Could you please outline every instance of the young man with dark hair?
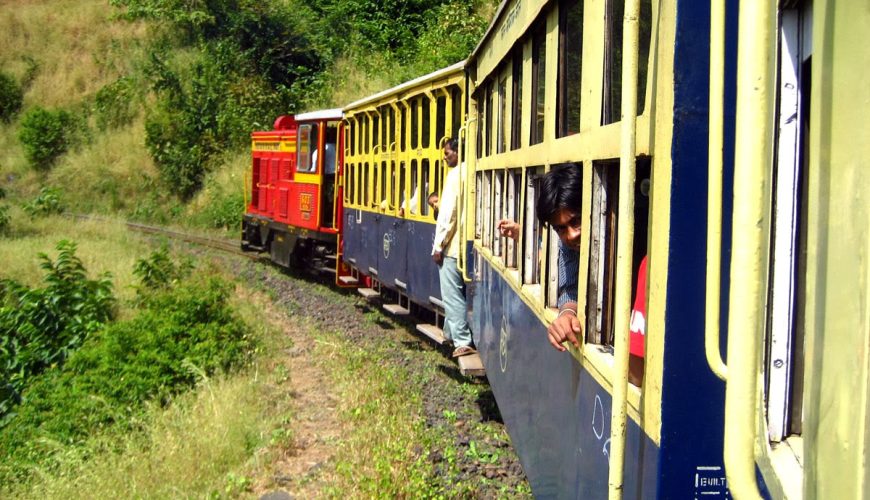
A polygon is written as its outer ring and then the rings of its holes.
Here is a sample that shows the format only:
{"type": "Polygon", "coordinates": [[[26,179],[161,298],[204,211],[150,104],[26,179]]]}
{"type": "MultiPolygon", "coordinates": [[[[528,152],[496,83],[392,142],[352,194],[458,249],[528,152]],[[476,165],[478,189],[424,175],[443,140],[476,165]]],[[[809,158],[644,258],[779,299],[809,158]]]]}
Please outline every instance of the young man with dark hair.
{"type": "Polygon", "coordinates": [[[457,234],[459,211],[458,207],[462,176],[464,172],[464,164],[458,164],[458,143],[456,139],[450,139],[444,145],[444,162],[449,169],[437,209],[438,213],[432,252],[433,261],[439,266],[440,289],[445,311],[445,331],[454,344],[453,358],[477,352],[472,346],[472,335],[466,319],[466,303],[464,293],[464,282],[457,266],[457,260],[461,251],[462,235],[457,234]]]}
{"type": "Polygon", "coordinates": [[[548,338],[552,346],[561,352],[567,349],[561,345],[567,340],[579,349],[580,345],[579,339],[582,333],[582,327],[577,316],[578,303],[577,298],[582,219],[580,214],[582,198],[582,171],[577,164],[563,164],[552,168],[542,179],[539,189],[539,196],[536,207],[537,217],[541,223],[550,225],[559,237],[558,272],[559,270],[557,306],[559,310],[557,317],[548,328],[548,338]]]}

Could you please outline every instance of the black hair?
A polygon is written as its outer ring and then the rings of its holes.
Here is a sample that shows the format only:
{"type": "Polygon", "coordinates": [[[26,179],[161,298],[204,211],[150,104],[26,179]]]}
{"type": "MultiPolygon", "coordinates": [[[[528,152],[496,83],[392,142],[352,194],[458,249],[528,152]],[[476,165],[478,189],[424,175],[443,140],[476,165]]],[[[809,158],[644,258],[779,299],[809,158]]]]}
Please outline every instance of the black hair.
{"type": "Polygon", "coordinates": [[[542,177],[539,187],[539,197],[536,205],[537,219],[546,225],[559,209],[565,208],[580,213],[582,198],[582,168],[577,164],[571,163],[557,165],[542,177]]]}
{"type": "Polygon", "coordinates": [[[438,193],[434,191],[430,193],[427,198],[427,202],[431,200],[432,200],[433,197],[439,197],[438,193]]]}
{"type": "Polygon", "coordinates": [[[459,152],[458,145],[458,140],[455,138],[449,138],[444,144],[444,146],[450,146],[451,150],[458,153],[459,152]]]}

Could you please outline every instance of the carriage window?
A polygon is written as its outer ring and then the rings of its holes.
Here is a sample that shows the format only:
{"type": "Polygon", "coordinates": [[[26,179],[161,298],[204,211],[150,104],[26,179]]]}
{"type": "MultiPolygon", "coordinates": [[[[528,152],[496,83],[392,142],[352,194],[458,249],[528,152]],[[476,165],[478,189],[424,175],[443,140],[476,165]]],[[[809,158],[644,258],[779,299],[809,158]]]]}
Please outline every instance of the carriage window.
{"type": "Polygon", "coordinates": [[[410,101],[411,111],[410,147],[412,150],[418,148],[419,136],[419,129],[418,125],[419,121],[419,99],[415,98],[410,101]]]}
{"type": "Polygon", "coordinates": [[[587,304],[587,342],[612,345],[613,323],[614,279],[615,275],[619,180],[619,160],[598,162],[593,165],[593,180],[591,198],[592,205],[589,232],[591,245],[589,257],[589,278],[587,304]]]}
{"type": "Polygon", "coordinates": [[[487,114],[485,93],[482,88],[478,93],[476,100],[478,103],[478,114],[479,118],[477,126],[476,154],[478,159],[482,157],[484,148],[483,139],[486,126],[485,122],[487,114]]]}
{"type": "Polygon", "coordinates": [[[487,117],[487,127],[485,131],[485,152],[486,156],[492,156],[493,130],[495,128],[496,112],[496,95],[497,89],[491,80],[487,85],[486,90],[487,108],[488,112],[487,117]]]}
{"type": "Polygon", "coordinates": [[[371,171],[369,163],[365,163],[363,175],[359,179],[360,183],[359,188],[362,195],[362,204],[365,206],[369,206],[369,202],[370,198],[369,194],[370,186],[373,186],[370,182],[371,178],[371,171]]]}
{"type": "Polygon", "coordinates": [[[545,25],[541,24],[535,32],[532,42],[533,51],[532,56],[532,104],[531,108],[532,114],[530,136],[530,144],[533,145],[543,142],[544,130],[544,105],[546,89],[546,34],[545,25]]]}
{"type": "MultiPolygon", "coordinates": [[[[507,171],[504,210],[501,218],[517,222],[522,224],[519,217],[520,213],[520,208],[522,177],[522,170],[515,168],[507,171]]],[[[518,260],[517,255],[519,246],[515,240],[511,238],[503,238],[505,249],[505,265],[509,268],[518,268],[518,260]]]]}
{"type": "Polygon", "coordinates": [[[497,132],[498,136],[497,141],[497,152],[502,153],[506,151],[507,133],[506,111],[507,91],[507,78],[503,77],[499,84],[498,93],[498,119],[497,132]]]}
{"type": "Polygon", "coordinates": [[[503,202],[504,174],[504,170],[498,170],[493,172],[493,201],[492,210],[486,213],[491,213],[489,222],[492,228],[492,248],[494,257],[502,255],[502,239],[497,228],[497,223],[504,211],[503,202]]]}
{"type": "MultiPolygon", "coordinates": [[[[372,115],[372,145],[373,149],[381,144],[380,140],[380,136],[381,124],[380,116],[377,111],[372,115]]],[[[383,151],[383,146],[380,150],[383,151]]]]}
{"type": "Polygon", "coordinates": [[[463,121],[462,109],[463,103],[463,95],[461,89],[455,85],[451,89],[451,104],[452,108],[451,113],[451,125],[450,136],[458,139],[459,135],[459,131],[462,125],[463,121]]]}
{"type": "Polygon", "coordinates": [[[400,122],[401,120],[400,129],[400,150],[405,152],[407,145],[407,139],[408,107],[407,103],[402,103],[401,114],[400,122]]]}
{"type": "Polygon", "coordinates": [[[388,130],[387,140],[386,144],[391,151],[395,148],[396,134],[396,113],[394,108],[390,106],[387,113],[389,121],[388,130]]]}
{"type": "Polygon", "coordinates": [[[560,2],[558,73],[557,86],[557,121],[556,125],[557,137],[562,137],[580,132],[581,69],[583,26],[583,0],[569,0],[560,2]]]}
{"type": "Polygon", "coordinates": [[[540,179],[543,174],[543,167],[526,170],[526,188],[524,212],[522,228],[523,260],[523,284],[540,284],[541,261],[539,257],[542,241],[543,228],[536,215],[536,207],[539,196],[540,179]]]}
{"type": "Polygon", "coordinates": [[[481,193],[483,208],[483,212],[486,216],[483,220],[482,237],[483,243],[485,247],[491,248],[492,244],[492,213],[493,209],[492,204],[492,171],[483,171],[483,184],[481,193]]]}
{"type": "MultiPolygon", "coordinates": [[[[608,0],[606,9],[605,22],[605,33],[604,100],[602,110],[602,125],[618,122],[621,114],[622,54],[624,2],[620,0],[608,0]]],[[[651,0],[641,0],[640,5],[638,69],[638,90],[637,111],[639,115],[643,112],[645,103],[645,93],[652,22],[651,13],[651,0]]]]}
{"type": "Polygon", "coordinates": [[[514,51],[513,55],[512,70],[512,87],[511,110],[511,150],[520,148],[522,128],[522,88],[523,68],[522,43],[514,51]]]}
{"type": "Polygon", "coordinates": [[[435,137],[436,143],[440,148],[442,139],[445,137],[446,123],[446,96],[442,95],[436,99],[436,135],[435,137]]]}
{"type": "Polygon", "coordinates": [[[421,162],[421,177],[422,187],[421,194],[426,198],[421,198],[420,203],[421,215],[428,215],[430,211],[428,200],[429,195],[435,191],[430,190],[430,181],[429,174],[430,176],[429,160],[424,158],[421,162]]]}
{"type": "Polygon", "coordinates": [[[369,115],[364,115],[361,130],[362,135],[361,144],[361,149],[363,153],[370,153],[369,124],[369,115]]]}
{"type": "Polygon", "coordinates": [[[416,160],[411,160],[410,184],[410,200],[408,210],[409,214],[416,214],[420,213],[420,204],[421,196],[420,189],[418,165],[416,160]]]}
{"type": "Polygon", "coordinates": [[[475,239],[481,239],[482,233],[483,203],[483,172],[477,172],[475,180],[476,191],[475,231],[475,239]]]}
{"type": "Polygon", "coordinates": [[[773,167],[774,182],[771,211],[774,215],[771,226],[768,289],[768,303],[764,358],[765,396],[768,437],[775,444],[802,433],[802,420],[804,373],[804,339],[807,248],[808,195],[806,186],[808,171],[808,139],[812,42],[811,6],[806,1],[800,9],[784,9],[781,14],[778,68],[778,96],[776,151],[773,167]]]}
{"type": "Polygon", "coordinates": [[[298,133],[297,164],[297,172],[313,172],[316,168],[316,156],[313,154],[317,151],[318,139],[318,130],[316,124],[306,124],[299,126],[298,133]]]}
{"type": "Polygon", "coordinates": [[[430,107],[430,99],[424,95],[421,99],[422,112],[421,115],[421,131],[422,135],[421,148],[428,148],[431,142],[430,116],[431,112],[430,107]]]}

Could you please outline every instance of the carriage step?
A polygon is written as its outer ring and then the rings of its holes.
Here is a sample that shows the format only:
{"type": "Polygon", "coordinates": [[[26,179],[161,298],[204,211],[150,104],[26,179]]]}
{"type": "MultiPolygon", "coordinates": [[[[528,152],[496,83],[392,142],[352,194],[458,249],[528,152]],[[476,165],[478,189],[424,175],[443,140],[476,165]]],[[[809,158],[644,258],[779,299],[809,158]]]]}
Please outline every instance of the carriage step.
{"type": "Polygon", "coordinates": [[[443,302],[439,299],[435,297],[429,295],[428,299],[432,305],[436,307],[437,309],[444,310],[444,306],[443,302]]]}
{"type": "Polygon", "coordinates": [[[464,376],[473,376],[482,377],[486,375],[484,367],[478,353],[474,353],[457,358],[460,371],[464,376]]]}
{"type": "Polygon", "coordinates": [[[321,267],[317,267],[314,269],[318,272],[328,274],[334,274],[336,273],[336,269],[332,267],[328,267],[325,266],[321,267]]]}
{"type": "Polygon", "coordinates": [[[417,324],[416,329],[431,339],[438,344],[442,345],[449,341],[443,334],[443,330],[435,325],[429,324],[417,324]]]}
{"type": "Polygon", "coordinates": [[[383,304],[383,308],[392,314],[399,316],[408,315],[410,311],[404,307],[399,304],[383,304]]]}
{"type": "Polygon", "coordinates": [[[343,284],[348,285],[353,285],[358,283],[358,279],[352,276],[346,275],[345,276],[341,276],[337,279],[343,284]]]}
{"type": "Polygon", "coordinates": [[[337,259],[337,255],[335,254],[328,254],[323,256],[324,258],[329,260],[333,260],[333,261],[337,259]]]}
{"type": "Polygon", "coordinates": [[[357,292],[365,298],[370,301],[380,296],[377,290],[370,288],[357,288],[357,292]]]}

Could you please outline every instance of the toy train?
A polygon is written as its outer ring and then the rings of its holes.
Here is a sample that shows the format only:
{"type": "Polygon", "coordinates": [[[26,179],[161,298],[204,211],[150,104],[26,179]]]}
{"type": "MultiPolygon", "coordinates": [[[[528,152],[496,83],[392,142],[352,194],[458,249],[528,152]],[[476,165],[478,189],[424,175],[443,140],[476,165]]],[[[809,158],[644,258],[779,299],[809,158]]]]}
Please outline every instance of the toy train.
{"type": "MultiPolygon", "coordinates": [[[[864,83],[870,75],[870,54],[857,42],[870,25],[870,12],[858,2],[761,1],[696,3],[671,0],[513,0],[502,2],[485,37],[465,61],[337,109],[279,117],[272,131],[253,133],[250,197],[243,223],[243,247],[269,252],[275,262],[334,272],[339,286],[358,286],[364,294],[391,296],[390,311],[441,310],[437,270],[430,257],[436,218],[425,197],[441,191],[446,172],[440,148],[447,137],[458,137],[467,171],[460,198],[461,269],[467,284],[468,317],[482,364],[535,495],[542,498],[866,498],[870,487],[867,463],[870,386],[870,258],[868,186],[870,146],[864,83]],[[581,347],[558,353],[546,340],[547,327],[557,315],[558,236],[535,216],[541,177],[558,164],[581,170],[583,195],[578,295],[583,336],[581,347]],[[641,386],[628,382],[627,332],[638,262],[647,256],[645,353],[641,386]],[[503,237],[494,226],[504,217],[519,222],[522,234],[516,240],[503,237]]],[[[440,340],[437,321],[419,329],[440,340]]]]}

